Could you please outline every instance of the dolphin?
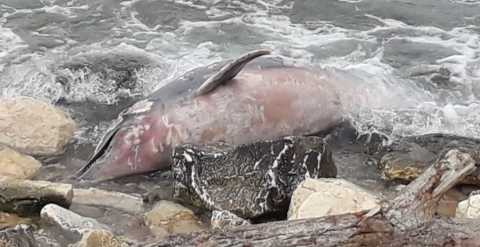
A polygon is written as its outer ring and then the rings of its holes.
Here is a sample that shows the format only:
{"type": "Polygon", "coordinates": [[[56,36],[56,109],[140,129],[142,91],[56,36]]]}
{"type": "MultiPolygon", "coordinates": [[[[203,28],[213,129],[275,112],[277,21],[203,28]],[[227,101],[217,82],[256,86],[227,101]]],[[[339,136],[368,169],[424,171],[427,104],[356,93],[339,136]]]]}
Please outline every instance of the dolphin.
{"type": "Polygon", "coordinates": [[[175,146],[183,144],[205,144],[217,142],[223,142],[234,145],[246,144],[262,140],[270,140],[293,135],[307,135],[314,134],[334,126],[343,120],[345,110],[341,96],[347,87],[351,93],[355,91],[355,85],[349,82],[351,78],[339,76],[337,72],[310,69],[285,65],[268,50],[253,50],[232,60],[216,63],[190,71],[123,111],[102,138],[88,162],[76,173],[75,177],[82,180],[106,180],[129,175],[145,173],[168,168],[172,163],[172,152],[175,146]]]}

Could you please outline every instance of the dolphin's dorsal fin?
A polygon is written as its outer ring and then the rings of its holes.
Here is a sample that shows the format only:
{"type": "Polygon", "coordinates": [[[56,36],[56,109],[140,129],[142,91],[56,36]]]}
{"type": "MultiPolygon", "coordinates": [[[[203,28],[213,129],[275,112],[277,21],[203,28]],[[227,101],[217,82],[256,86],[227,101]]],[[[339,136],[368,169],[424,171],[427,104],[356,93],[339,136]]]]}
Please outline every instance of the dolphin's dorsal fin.
{"type": "Polygon", "coordinates": [[[227,82],[235,77],[243,68],[247,63],[260,56],[271,54],[270,50],[259,49],[261,50],[255,50],[247,53],[233,60],[225,65],[216,73],[211,76],[194,92],[194,96],[197,96],[206,94],[213,90],[220,85],[227,82]]]}

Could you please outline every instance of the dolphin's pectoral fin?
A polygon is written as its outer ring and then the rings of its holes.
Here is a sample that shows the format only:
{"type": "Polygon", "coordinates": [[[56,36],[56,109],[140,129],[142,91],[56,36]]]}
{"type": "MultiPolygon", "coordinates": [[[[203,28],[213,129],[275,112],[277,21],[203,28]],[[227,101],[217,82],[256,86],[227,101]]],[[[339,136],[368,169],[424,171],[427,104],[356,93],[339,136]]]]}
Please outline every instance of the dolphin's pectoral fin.
{"type": "Polygon", "coordinates": [[[233,60],[225,65],[216,73],[211,76],[194,92],[194,96],[206,94],[213,90],[220,85],[227,82],[235,77],[243,68],[246,64],[256,58],[261,56],[270,54],[272,52],[268,50],[256,50],[247,53],[233,60]]]}
{"type": "Polygon", "coordinates": [[[95,161],[101,157],[106,151],[116,133],[120,130],[119,126],[117,125],[116,127],[107,132],[105,136],[103,137],[101,141],[97,146],[94,153],[86,164],[73,175],[74,180],[75,179],[82,179],[82,178],[92,167],[95,161]]]}

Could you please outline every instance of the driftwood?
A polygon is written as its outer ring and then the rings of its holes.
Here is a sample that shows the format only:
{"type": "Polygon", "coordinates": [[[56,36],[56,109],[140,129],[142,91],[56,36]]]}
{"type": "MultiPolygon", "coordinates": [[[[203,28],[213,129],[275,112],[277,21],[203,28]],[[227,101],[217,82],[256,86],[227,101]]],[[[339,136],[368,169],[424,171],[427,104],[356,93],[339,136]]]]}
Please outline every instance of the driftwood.
{"type": "Polygon", "coordinates": [[[467,175],[475,170],[475,162],[469,154],[455,150],[451,150],[442,155],[436,162],[419,177],[405,188],[396,198],[375,209],[357,213],[322,217],[318,218],[276,222],[246,226],[225,230],[219,230],[172,236],[166,239],[142,246],[158,247],[163,246],[480,246],[480,222],[473,220],[465,220],[442,218],[434,214],[438,201],[444,193],[467,175]]]}
{"type": "Polygon", "coordinates": [[[68,184],[55,183],[43,181],[18,180],[5,177],[0,177],[0,211],[18,214],[21,216],[26,216],[39,215],[40,210],[47,204],[52,203],[68,208],[72,202],[73,194],[72,185],[68,184]]]}

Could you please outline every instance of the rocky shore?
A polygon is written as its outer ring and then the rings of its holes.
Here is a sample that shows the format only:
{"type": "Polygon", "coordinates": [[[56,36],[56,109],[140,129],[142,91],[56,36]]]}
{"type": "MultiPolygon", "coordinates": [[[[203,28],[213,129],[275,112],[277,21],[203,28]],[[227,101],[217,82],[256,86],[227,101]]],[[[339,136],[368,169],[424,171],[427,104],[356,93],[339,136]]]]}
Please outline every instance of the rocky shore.
{"type": "MultiPolygon", "coordinates": [[[[386,144],[382,135],[359,136],[351,126],[344,124],[318,136],[301,137],[295,136],[238,146],[216,143],[206,146],[184,145],[176,147],[173,153],[174,164],[170,170],[150,175],[127,178],[118,182],[110,181],[103,184],[86,184],[73,181],[68,178],[75,171],[60,161],[72,152],[65,152],[72,144],[77,125],[68,114],[59,108],[31,98],[16,98],[0,100],[0,199],[0,246],[143,246],[166,239],[172,240],[174,235],[213,231],[224,232],[250,228],[260,223],[276,222],[280,224],[306,221],[311,218],[329,217],[374,210],[403,192],[406,186],[423,174],[452,150],[468,154],[476,165],[480,164],[479,140],[451,135],[435,134],[406,137],[386,144]],[[46,176],[51,169],[64,171],[64,177],[46,176]]],[[[457,219],[480,219],[480,179],[479,170],[460,178],[458,184],[443,194],[436,209],[436,214],[457,219]]]]}

